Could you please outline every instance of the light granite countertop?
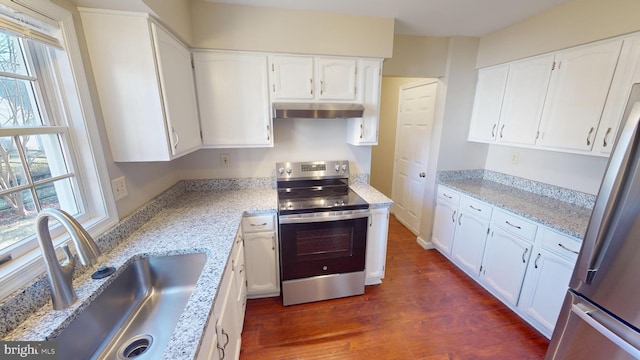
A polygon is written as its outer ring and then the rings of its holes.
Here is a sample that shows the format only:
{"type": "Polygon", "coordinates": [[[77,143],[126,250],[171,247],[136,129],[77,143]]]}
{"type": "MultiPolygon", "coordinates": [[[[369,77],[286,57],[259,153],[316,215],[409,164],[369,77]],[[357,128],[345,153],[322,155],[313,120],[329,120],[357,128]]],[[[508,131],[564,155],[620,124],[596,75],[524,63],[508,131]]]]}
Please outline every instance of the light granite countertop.
{"type": "MultiPolygon", "coordinates": [[[[185,191],[167,204],[139,228],[127,236],[123,242],[99,258],[99,265],[116,266],[117,273],[103,280],[93,280],[89,277],[92,271],[86,271],[73,282],[79,300],[66,310],[53,312],[50,301],[38,309],[5,336],[2,340],[19,340],[38,341],[55,338],[127,265],[137,259],[143,257],[181,254],[202,252],[207,254],[207,259],[201,275],[169,341],[162,358],[171,360],[194,359],[197,354],[224,269],[243,215],[276,214],[277,204],[277,190],[269,188],[211,191],[185,191]]],[[[367,184],[351,184],[352,188],[369,203],[372,208],[390,206],[392,201],[367,184]]]]}
{"type": "Polygon", "coordinates": [[[462,193],[496,206],[520,216],[546,226],[573,237],[582,240],[586,231],[592,210],[591,208],[581,206],[507,185],[481,178],[464,178],[462,179],[442,179],[438,182],[462,193]]]}

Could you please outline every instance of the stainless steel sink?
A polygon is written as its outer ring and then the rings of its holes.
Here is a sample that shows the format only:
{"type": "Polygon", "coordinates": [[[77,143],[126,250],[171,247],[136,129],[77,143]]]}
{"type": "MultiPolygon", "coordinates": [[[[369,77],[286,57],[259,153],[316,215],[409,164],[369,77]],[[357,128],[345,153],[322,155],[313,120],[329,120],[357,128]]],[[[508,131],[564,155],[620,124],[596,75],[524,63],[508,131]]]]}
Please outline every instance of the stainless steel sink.
{"type": "Polygon", "coordinates": [[[139,259],[129,264],[105,290],[94,300],[53,340],[58,341],[58,352],[60,359],[138,359],[160,359],[167,344],[200,275],[206,260],[206,255],[202,253],[153,257],[139,259]]]}

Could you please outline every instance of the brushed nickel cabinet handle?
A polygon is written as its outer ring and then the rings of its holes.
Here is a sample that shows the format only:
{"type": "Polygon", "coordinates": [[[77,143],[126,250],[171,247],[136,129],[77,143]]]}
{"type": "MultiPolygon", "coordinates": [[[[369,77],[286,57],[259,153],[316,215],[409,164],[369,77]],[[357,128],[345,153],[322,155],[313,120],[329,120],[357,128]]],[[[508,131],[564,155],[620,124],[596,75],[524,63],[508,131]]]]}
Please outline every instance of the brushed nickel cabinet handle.
{"type": "Polygon", "coordinates": [[[470,208],[477,211],[482,212],[482,209],[474,207],[473,205],[469,205],[470,208]]]}
{"type": "Polygon", "coordinates": [[[608,145],[608,137],[612,130],[612,129],[610,126],[607,130],[603,139],[603,147],[607,147],[608,145]]]}
{"type": "Polygon", "coordinates": [[[460,212],[458,219],[458,224],[461,225],[461,219],[463,214],[461,213],[460,212]]]}
{"type": "Polygon", "coordinates": [[[501,127],[499,135],[500,135],[500,138],[503,138],[503,131],[506,124],[503,124],[501,127]]]}
{"type": "Polygon", "coordinates": [[[536,259],[534,263],[534,268],[537,269],[538,267],[538,262],[541,256],[541,253],[538,253],[536,259]]]}
{"type": "Polygon", "coordinates": [[[457,211],[457,210],[453,212],[452,215],[452,222],[455,223],[455,218],[457,211]]]}
{"type": "Polygon", "coordinates": [[[491,131],[492,138],[495,138],[495,130],[497,126],[497,123],[494,123],[494,124],[491,131]]]}
{"type": "Polygon", "coordinates": [[[313,80],[314,79],[310,78],[310,94],[313,95],[313,80]]]}
{"type": "Polygon", "coordinates": [[[443,193],[443,197],[444,196],[447,198],[452,199],[452,196],[450,196],[445,193],[443,193]]]}
{"type": "Polygon", "coordinates": [[[565,250],[575,254],[576,254],[576,255],[580,253],[577,251],[572,250],[568,248],[561,243],[559,243],[558,246],[565,250]]]}
{"type": "Polygon", "coordinates": [[[526,263],[526,261],[525,257],[529,250],[528,248],[525,248],[525,250],[522,255],[522,262],[525,263],[526,263]]]}
{"type": "Polygon", "coordinates": [[[512,224],[507,220],[508,221],[505,221],[506,224],[511,226],[512,227],[519,229],[523,229],[520,226],[512,224]]]}
{"type": "Polygon", "coordinates": [[[588,133],[587,139],[586,140],[587,146],[590,146],[591,144],[591,140],[590,138],[594,130],[594,127],[591,127],[588,133]]]}

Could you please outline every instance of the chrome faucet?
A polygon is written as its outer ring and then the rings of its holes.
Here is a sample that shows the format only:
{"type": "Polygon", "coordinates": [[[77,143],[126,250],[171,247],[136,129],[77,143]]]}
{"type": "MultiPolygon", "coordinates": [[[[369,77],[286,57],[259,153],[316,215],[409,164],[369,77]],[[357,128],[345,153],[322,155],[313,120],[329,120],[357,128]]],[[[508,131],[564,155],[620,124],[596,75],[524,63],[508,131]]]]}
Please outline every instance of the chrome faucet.
{"type": "Polygon", "coordinates": [[[53,209],[44,209],[37,216],[35,220],[37,238],[42,251],[45,264],[50,285],[53,307],[56,310],[62,310],[74,303],[77,297],[73,288],[72,282],[75,260],[69,249],[68,244],[61,247],[66,256],[66,260],[61,264],[58,260],[51,238],[48,225],[48,219],[51,217],[57,220],[67,231],[70,235],[75,246],[81,263],[86,266],[94,265],[98,257],[101,253],[96,243],[83,227],[70,215],[63,210],[53,209]]]}

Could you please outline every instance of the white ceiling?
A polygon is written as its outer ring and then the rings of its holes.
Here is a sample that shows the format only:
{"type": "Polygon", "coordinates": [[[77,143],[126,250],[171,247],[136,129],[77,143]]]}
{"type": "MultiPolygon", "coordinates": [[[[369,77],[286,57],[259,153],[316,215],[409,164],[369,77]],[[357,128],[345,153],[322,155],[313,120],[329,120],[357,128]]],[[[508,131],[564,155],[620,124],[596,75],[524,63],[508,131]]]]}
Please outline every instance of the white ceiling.
{"type": "Polygon", "coordinates": [[[271,7],[373,16],[395,17],[395,33],[409,35],[436,36],[475,36],[479,37],[517,22],[569,1],[571,0],[207,0],[207,1],[232,4],[271,7]]]}

